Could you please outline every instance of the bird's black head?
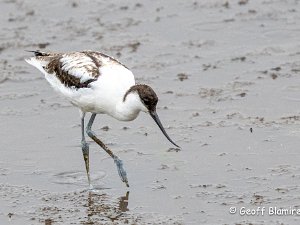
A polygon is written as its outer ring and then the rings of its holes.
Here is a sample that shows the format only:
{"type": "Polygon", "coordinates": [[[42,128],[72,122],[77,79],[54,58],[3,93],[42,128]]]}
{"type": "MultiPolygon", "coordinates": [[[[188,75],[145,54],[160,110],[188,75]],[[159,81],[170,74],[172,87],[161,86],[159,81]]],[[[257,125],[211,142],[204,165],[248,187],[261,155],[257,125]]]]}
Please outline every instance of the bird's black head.
{"type": "Polygon", "coordinates": [[[156,112],[156,107],[158,100],[158,98],[156,94],[152,88],[147,85],[142,84],[138,84],[133,86],[128,90],[124,96],[123,101],[125,102],[127,95],[134,92],[137,93],[140,99],[140,100],[145,107],[150,115],[154,120],[159,127],[162,132],[169,141],[177,147],[180,147],[174,142],[173,142],[166,132],[156,112]]]}
{"type": "Polygon", "coordinates": [[[153,89],[149,86],[144,84],[139,84],[131,87],[124,96],[124,98],[123,100],[125,101],[128,94],[134,92],[136,92],[140,98],[141,101],[145,107],[148,111],[149,112],[154,112],[156,111],[156,107],[158,100],[158,98],[156,94],[153,89]]]}
{"type": "Polygon", "coordinates": [[[156,110],[156,106],[158,101],[158,98],[156,94],[152,88],[146,85],[138,85],[138,87],[137,91],[140,98],[145,107],[147,108],[149,112],[153,112],[156,110]]]}

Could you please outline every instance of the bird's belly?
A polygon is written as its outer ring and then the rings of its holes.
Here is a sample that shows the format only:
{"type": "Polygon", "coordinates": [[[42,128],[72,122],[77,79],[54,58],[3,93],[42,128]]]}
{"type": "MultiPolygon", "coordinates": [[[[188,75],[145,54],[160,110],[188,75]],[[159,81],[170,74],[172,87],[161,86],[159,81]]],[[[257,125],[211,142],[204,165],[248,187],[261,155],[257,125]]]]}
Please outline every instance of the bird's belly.
{"type": "Polygon", "coordinates": [[[109,104],[106,103],[105,100],[101,99],[98,99],[93,96],[87,95],[84,95],[80,96],[75,97],[77,98],[72,98],[70,99],[71,103],[85,112],[98,113],[96,114],[104,113],[108,114],[108,112],[114,107],[109,104]]]}
{"type": "Polygon", "coordinates": [[[77,100],[76,101],[74,100],[70,100],[71,104],[76,107],[80,108],[83,112],[88,112],[100,114],[105,113],[105,111],[98,108],[93,104],[88,104],[84,102],[84,103],[81,102],[77,100]]]}

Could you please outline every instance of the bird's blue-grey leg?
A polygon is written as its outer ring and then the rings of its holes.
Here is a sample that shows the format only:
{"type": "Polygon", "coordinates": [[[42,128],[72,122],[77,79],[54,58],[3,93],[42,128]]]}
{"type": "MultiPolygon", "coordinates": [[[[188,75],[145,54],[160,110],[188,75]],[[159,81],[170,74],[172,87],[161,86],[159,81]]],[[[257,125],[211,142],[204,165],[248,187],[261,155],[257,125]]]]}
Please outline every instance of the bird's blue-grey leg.
{"type": "Polygon", "coordinates": [[[128,188],[129,186],[126,172],[123,167],[123,162],[101,141],[96,137],[94,133],[91,129],[93,123],[96,116],[96,115],[97,114],[93,113],[89,121],[87,126],[86,131],[89,137],[92,139],[101,147],[113,158],[115,163],[116,163],[119,175],[121,179],[126,185],[128,188]]]}
{"type": "Polygon", "coordinates": [[[86,170],[89,184],[89,187],[92,188],[91,184],[89,168],[89,144],[86,142],[85,137],[85,130],[84,121],[85,113],[83,113],[81,119],[81,124],[82,140],[81,139],[82,150],[83,156],[85,163],[86,170]]]}

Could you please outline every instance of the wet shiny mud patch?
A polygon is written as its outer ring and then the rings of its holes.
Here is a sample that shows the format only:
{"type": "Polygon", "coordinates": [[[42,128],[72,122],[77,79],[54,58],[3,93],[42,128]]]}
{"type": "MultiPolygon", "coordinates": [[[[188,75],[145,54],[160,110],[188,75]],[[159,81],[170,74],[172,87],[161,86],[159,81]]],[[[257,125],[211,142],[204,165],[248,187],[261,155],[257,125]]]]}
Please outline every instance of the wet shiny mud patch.
{"type": "Polygon", "coordinates": [[[124,195],[117,198],[111,196],[99,190],[85,190],[62,193],[52,193],[42,190],[35,190],[27,186],[15,186],[4,184],[0,184],[0,224],[43,224],[47,225],[56,224],[82,224],[86,225],[91,224],[173,224],[182,224],[181,218],[163,216],[156,214],[149,213],[137,214],[132,214],[128,206],[129,192],[124,193],[124,195]]]}

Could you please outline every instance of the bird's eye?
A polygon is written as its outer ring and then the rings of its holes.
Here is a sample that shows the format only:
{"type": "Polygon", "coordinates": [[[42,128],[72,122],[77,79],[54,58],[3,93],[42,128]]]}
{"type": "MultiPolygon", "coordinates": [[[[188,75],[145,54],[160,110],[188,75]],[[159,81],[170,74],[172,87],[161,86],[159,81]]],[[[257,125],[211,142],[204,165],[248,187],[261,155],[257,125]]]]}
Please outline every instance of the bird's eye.
{"type": "Polygon", "coordinates": [[[147,98],[145,99],[143,99],[143,100],[145,104],[149,104],[150,102],[151,101],[147,98]]]}

